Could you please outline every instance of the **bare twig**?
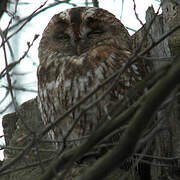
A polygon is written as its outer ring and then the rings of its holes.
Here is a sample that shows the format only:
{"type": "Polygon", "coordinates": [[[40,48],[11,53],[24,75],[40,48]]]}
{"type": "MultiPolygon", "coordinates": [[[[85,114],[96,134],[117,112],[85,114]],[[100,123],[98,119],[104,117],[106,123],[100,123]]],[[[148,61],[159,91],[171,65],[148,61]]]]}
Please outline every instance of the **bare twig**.
{"type": "Polygon", "coordinates": [[[8,65],[1,71],[0,75],[0,79],[6,75],[7,73],[8,72],[9,72],[17,65],[26,57],[30,49],[33,45],[35,41],[39,36],[40,35],[35,35],[33,41],[31,43],[27,42],[28,47],[26,51],[24,53],[20,58],[20,59],[16,61],[9,64],[10,65],[6,64],[8,65]]]}
{"type": "Polygon", "coordinates": [[[136,5],[135,0],[133,0],[134,5],[134,9],[135,15],[137,19],[140,23],[143,27],[143,23],[139,17],[136,10],[136,5]]]}
{"type": "MultiPolygon", "coordinates": [[[[11,150],[21,151],[25,149],[24,147],[14,147],[10,146],[0,145],[0,150],[6,150],[4,149],[11,150]]],[[[53,153],[58,152],[56,150],[52,149],[39,149],[39,152],[51,152],[53,153]]],[[[36,151],[36,148],[33,148],[30,150],[35,151],[36,151]]]]}
{"type": "Polygon", "coordinates": [[[47,2],[46,0],[42,5],[41,4],[39,8],[38,8],[29,16],[28,17],[26,20],[18,29],[5,39],[5,40],[1,45],[0,47],[2,47],[4,42],[5,44],[7,41],[8,40],[21,30],[31,19],[37,11],[43,7],[44,7],[47,2]]]}
{"type": "MultiPolygon", "coordinates": [[[[12,85],[12,89],[15,90],[28,92],[35,93],[37,93],[37,90],[24,88],[23,87],[19,87],[14,85],[12,85]]],[[[1,86],[5,88],[8,90],[10,88],[7,86],[3,86],[5,85],[1,86]]],[[[8,91],[7,90],[7,92],[8,92],[8,91]]]]}
{"type": "MultiPolygon", "coordinates": [[[[18,167],[11,169],[8,170],[1,173],[0,176],[7,175],[5,174],[10,174],[10,173],[22,170],[29,168],[36,167],[40,165],[40,164],[39,160],[38,162],[31,163],[31,164],[18,167]]],[[[46,164],[52,161],[53,159],[54,158],[51,158],[47,159],[41,161],[43,162],[41,163],[46,164]]]]}
{"type": "MultiPolygon", "coordinates": [[[[70,5],[74,6],[75,8],[76,4],[68,2],[68,0],[65,1],[62,1],[58,2],[60,1],[53,3],[49,4],[48,6],[43,8],[36,12],[34,14],[30,20],[29,18],[29,21],[33,18],[40,14],[41,13],[47,10],[56,6],[60,4],[67,3],[70,5]]],[[[22,23],[26,21],[29,17],[30,16],[26,17],[20,20],[14,25],[12,25],[9,29],[9,31],[20,25],[22,23]]]]}
{"type": "Polygon", "coordinates": [[[175,56],[167,57],[149,57],[143,56],[139,56],[138,58],[149,61],[163,61],[171,63],[173,61],[174,57],[175,56]]]}

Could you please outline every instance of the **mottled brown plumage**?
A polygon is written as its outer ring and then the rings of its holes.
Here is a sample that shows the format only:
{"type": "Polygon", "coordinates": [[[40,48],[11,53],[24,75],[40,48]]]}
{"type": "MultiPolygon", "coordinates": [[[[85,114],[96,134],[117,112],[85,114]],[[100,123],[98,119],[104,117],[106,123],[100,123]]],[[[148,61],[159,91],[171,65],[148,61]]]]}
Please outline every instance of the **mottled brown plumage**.
{"type": "MultiPolygon", "coordinates": [[[[37,73],[38,77],[38,96],[39,108],[41,112],[42,118],[45,124],[50,123],[69,109],[73,105],[103,82],[107,78],[123,66],[131,54],[131,38],[122,23],[112,14],[105,10],[99,8],[85,7],[77,7],[61,12],[53,17],[44,31],[39,47],[39,56],[40,62],[37,73]]],[[[69,140],[90,134],[100,121],[102,116],[106,113],[108,105],[122,98],[126,90],[133,86],[138,81],[142,79],[142,74],[140,74],[140,66],[134,64],[126,70],[126,72],[121,75],[117,84],[107,96],[82,115],[78,123],[69,137],[69,140]]],[[[107,84],[86,101],[84,104],[77,108],[56,127],[50,132],[52,139],[62,139],[72,125],[74,121],[87,105],[97,99],[108,88],[110,84],[107,84]]]]}

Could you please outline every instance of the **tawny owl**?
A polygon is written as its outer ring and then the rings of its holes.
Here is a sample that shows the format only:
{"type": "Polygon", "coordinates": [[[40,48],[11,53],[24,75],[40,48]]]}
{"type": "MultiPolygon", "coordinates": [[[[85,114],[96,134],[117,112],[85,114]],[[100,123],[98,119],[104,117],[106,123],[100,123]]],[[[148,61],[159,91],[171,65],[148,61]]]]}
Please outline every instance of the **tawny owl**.
{"type": "MultiPolygon", "coordinates": [[[[107,11],[100,8],[90,7],[78,7],[74,8],[68,9],[55,15],[50,21],[43,33],[39,48],[39,56],[40,62],[37,73],[38,79],[38,97],[39,107],[44,123],[47,124],[52,122],[65,112],[81,99],[98,86],[107,78],[123,66],[131,54],[131,38],[124,26],[115,16],[107,11]]],[[[141,71],[137,65],[133,64],[127,71],[120,76],[117,85],[100,101],[82,115],[70,136],[69,139],[75,139],[90,134],[100,122],[103,115],[107,113],[107,108],[110,103],[122,98],[127,89],[131,87],[142,78],[141,71]]],[[[111,84],[108,84],[103,87],[92,96],[82,105],[78,107],[56,127],[50,132],[52,139],[62,139],[66,134],[79,114],[91,103],[97,99],[111,84]]]]}

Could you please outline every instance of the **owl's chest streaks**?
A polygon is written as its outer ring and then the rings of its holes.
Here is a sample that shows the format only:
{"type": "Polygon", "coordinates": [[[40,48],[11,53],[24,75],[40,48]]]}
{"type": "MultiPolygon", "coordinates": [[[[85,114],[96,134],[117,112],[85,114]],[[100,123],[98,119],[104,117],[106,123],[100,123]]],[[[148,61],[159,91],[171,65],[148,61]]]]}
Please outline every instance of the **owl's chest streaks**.
{"type": "MultiPolygon", "coordinates": [[[[127,58],[126,54],[121,52],[120,55],[116,49],[106,46],[101,46],[92,50],[87,54],[81,57],[68,57],[61,59],[56,59],[47,64],[45,69],[39,67],[39,74],[43,74],[41,82],[46,82],[39,85],[47,90],[50,97],[49,99],[54,99],[56,103],[55,108],[58,110],[59,105],[66,109],[67,109],[75,103],[81,98],[98,86],[100,84],[108,77],[112,74],[117,70],[121,68],[127,58]],[[47,73],[41,73],[42,70],[47,73]],[[57,98],[54,97],[58,97],[58,104],[57,102],[57,98]]],[[[129,77],[133,72],[131,67],[125,75],[121,76],[119,81],[122,86],[130,87],[130,81],[129,77]]],[[[104,91],[102,88],[102,92],[104,91]]]]}
{"type": "MultiPolygon", "coordinates": [[[[40,109],[46,123],[53,121],[62,114],[70,108],[82,98],[92,91],[98,86],[107,78],[122,67],[126,62],[130,53],[126,51],[121,51],[115,48],[105,45],[107,46],[99,46],[96,48],[90,50],[79,57],[73,56],[55,58],[44,65],[43,63],[39,65],[38,72],[40,81],[39,85],[39,89],[40,109]],[[49,102],[47,103],[44,106],[44,102],[49,102]]],[[[101,101],[96,104],[90,109],[83,113],[73,133],[73,137],[77,137],[79,136],[86,135],[94,129],[98,124],[104,114],[107,113],[107,108],[111,103],[123,98],[124,95],[127,90],[128,89],[133,86],[136,81],[140,80],[140,76],[138,69],[136,65],[132,65],[132,66],[128,68],[126,72],[121,75],[117,83],[114,87],[101,101]]],[[[110,82],[95,93],[82,105],[78,107],[63,121],[59,125],[54,131],[59,135],[64,136],[75,120],[84,110],[88,105],[97,100],[108,88],[112,82],[110,82]]]]}

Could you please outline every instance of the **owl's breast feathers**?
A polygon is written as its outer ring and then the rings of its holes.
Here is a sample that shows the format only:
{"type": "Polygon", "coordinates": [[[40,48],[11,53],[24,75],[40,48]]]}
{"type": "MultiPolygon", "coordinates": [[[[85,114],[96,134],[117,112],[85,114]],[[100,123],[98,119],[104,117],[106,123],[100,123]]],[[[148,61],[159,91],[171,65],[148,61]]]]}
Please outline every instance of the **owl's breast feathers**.
{"type": "MultiPolygon", "coordinates": [[[[47,123],[56,119],[58,115],[62,114],[78,101],[85,96],[103,82],[107,78],[123,66],[126,62],[130,54],[128,51],[118,50],[115,48],[108,46],[100,46],[93,49],[79,57],[74,56],[72,57],[67,57],[57,58],[52,61],[48,61],[48,64],[44,61],[40,64],[38,69],[39,85],[39,102],[41,111],[45,114],[44,118],[47,123]],[[45,105],[43,103],[47,100],[49,103],[45,105]]],[[[138,69],[136,65],[130,66],[125,73],[121,75],[117,84],[113,90],[100,102],[94,106],[91,110],[84,114],[82,123],[79,128],[81,129],[80,133],[84,132],[84,122],[86,125],[87,132],[96,125],[101,118],[102,114],[104,114],[106,110],[106,106],[113,101],[122,98],[126,90],[132,86],[136,82],[141,79],[138,69]]],[[[69,117],[69,121],[73,123],[73,119],[77,117],[80,112],[90,103],[96,100],[99,96],[103,94],[110,84],[108,84],[97,92],[90,98],[86,101],[84,105],[80,107],[69,117]]],[[[61,123],[61,127],[67,128],[67,124],[63,125],[61,123]]]]}
{"type": "MultiPolygon", "coordinates": [[[[124,66],[127,60],[130,55],[130,52],[125,50],[119,50],[113,47],[107,46],[100,46],[88,51],[80,56],[71,56],[55,58],[52,62],[52,60],[42,61],[38,68],[39,86],[42,86],[43,89],[48,84],[52,84],[53,81],[57,86],[51,88],[59,88],[59,85],[64,91],[68,91],[73,89],[73,91],[80,91],[74,94],[79,94],[81,98],[81,91],[87,93],[87,89],[89,91],[93,89],[98,85],[102,83],[105,79],[111,75],[123,66],[124,66]]],[[[128,68],[126,72],[120,77],[120,81],[124,83],[125,86],[130,87],[130,84],[141,79],[140,73],[138,72],[138,68],[136,65],[132,65],[132,66],[128,68]]]]}

